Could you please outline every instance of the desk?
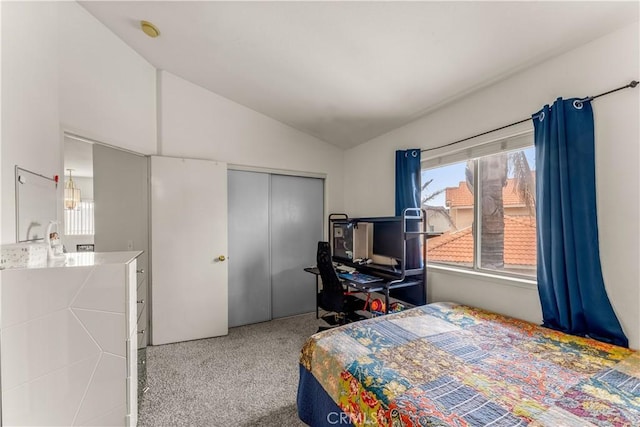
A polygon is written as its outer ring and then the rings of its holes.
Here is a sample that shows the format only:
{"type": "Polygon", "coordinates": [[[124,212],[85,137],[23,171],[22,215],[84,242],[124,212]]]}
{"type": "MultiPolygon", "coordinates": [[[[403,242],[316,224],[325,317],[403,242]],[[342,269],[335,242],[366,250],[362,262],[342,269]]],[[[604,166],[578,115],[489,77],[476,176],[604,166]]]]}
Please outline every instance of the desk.
{"type": "MultiPolygon", "coordinates": [[[[341,279],[349,286],[361,292],[366,293],[383,292],[385,297],[385,313],[387,312],[390,305],[390,291],[396,289],[421,285],[423,282],[414,278],[410,277],[399,283],[392,283],[395,281],[388,278],[379,276],[384,280],[382,281],[363,284],[345,279],[341,279]]],[[[320,289],[319,286],[319,279],[320,273],[317,267],[306,267],[304,271],[315,275],[316,285],[316,318],[319,319],[319,308],[318,301],[320,289]]]]}
{"type": "Polygon", "coordinates": [[[438,234],[426,231],[426,210],[417,208],[403,209],[402,214],[394,217],[374,217],[352,218],[343,213],[331,213],[328,219],[328,239],[334,249],[341,248],[336,252],[332,252],[332,261],[341,263],[362,273],[384,278],[386,285],[378,291],[384,291],[388,304],[389,292],[391,297],[415,306],[426,304],[427,274],[426,276],[427,248],[426,239],[438,234]],[[370,258],[378,263],[364,264],[356,263],[353,259],[356,252],[363,258],[370,258]],[[388,262],[383,259],[375,260],[374,254],[386,257],[388,262]],[[371,237],[369,223],[373,226],[373,232],[371,237]],[[358,229],[358,224],[368,224],[364,227],[358,229]],[[359,245],[352,246],[355,241],[359,245]],[[347,245],[351,241],[351,248],[347,245]]]}

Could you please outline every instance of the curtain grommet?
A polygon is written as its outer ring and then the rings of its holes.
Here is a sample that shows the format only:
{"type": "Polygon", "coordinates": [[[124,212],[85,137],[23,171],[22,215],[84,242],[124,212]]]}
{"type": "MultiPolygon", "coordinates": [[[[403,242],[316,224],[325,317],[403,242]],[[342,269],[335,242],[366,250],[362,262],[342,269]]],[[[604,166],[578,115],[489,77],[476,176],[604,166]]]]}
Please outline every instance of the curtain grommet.
{"type": "Polygon", "coordinates": [[[583,107],[583,102],[579,100],[574,100],[573,104],[574,108],[578,109],[582,109],[583,107]]]}
{"type": "Polygon", "coordinates": [[[412,157],[416,158],[418,155],[417,150],[413,150],[412,153],[412,157]]]}
{"type": "Polygon", "coordinates": [[[546,112],[542,111],[539,116],[539,121],[543,121],[545,117],[545,113],[546,112]]]}

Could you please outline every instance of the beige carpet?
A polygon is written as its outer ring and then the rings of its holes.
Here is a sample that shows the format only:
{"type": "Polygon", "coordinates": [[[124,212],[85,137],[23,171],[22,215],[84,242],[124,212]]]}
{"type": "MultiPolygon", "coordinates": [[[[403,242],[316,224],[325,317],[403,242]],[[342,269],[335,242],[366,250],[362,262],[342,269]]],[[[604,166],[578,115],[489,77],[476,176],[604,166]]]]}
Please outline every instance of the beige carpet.
{"type": "Polygon", "coordinates": [[[143,397],[139,410],[139,425],[143,427],[186,426],[305,426],[297,417],[296,402],[299,352],[306,338],[315,333],[321,321],[315,320],[315,312],[298,316],[230,329],[228,336],[166,345],[149,347],[147,355],[148,382],[149,390],[143,397]]]}

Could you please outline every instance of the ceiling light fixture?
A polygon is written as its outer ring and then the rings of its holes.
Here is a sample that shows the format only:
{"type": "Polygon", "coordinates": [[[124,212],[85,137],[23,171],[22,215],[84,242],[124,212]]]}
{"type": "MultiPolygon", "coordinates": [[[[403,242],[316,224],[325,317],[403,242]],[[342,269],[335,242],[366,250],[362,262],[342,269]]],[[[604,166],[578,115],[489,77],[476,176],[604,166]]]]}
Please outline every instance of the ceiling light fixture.
{"type": "Polygon", "coordinates": [[[160,32],[156,26],[150,22],[142,20],[141,22],[140,20],[140,25],[143,32],[147,35],[152,38],[157,38],[160,34],[160,32]]]}

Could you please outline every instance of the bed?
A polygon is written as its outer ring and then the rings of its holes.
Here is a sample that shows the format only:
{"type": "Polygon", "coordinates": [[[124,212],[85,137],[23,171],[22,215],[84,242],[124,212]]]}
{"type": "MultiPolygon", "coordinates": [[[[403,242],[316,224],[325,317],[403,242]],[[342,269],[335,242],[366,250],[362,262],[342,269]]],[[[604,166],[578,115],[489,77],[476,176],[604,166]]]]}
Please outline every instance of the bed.
{"type": "Polygon", "coordinates": [[[301,352],[298,397],[298,416],[310,426],[339,425],[372,426],[378,425],[403,426],[640,426],[640,353],[586,338],[577,337],[479,309],[450,303],[436,303],[351,324],[318,333],[308,339],[301,352]]]}

